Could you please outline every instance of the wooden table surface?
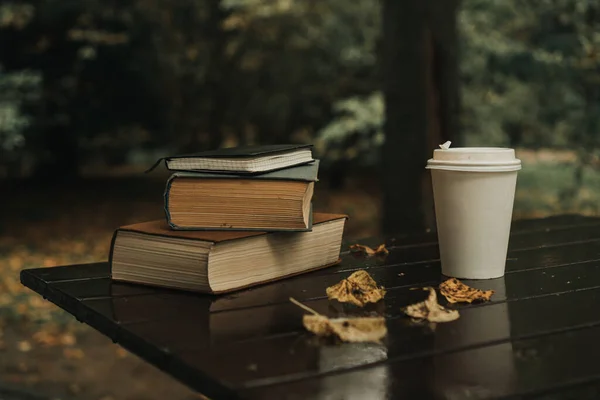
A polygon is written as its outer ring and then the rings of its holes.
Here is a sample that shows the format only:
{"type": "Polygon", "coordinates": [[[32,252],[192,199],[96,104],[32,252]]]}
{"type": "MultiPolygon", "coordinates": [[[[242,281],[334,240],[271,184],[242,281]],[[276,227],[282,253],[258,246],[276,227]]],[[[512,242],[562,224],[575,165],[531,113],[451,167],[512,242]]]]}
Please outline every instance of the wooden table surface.
{"type": "MultiPolygon", "coordinates": [[[[410,288],[436,285],[446,278],[440,276],[439,254],[434,233],[386,239],[390,254],[385,258],[366,258],[343,252],[341,265],[220,297],[200,295],[112,282],[108,263],[103,263],[24,270],[21,274],[22,283],[147,361],[210,398],[289,399],[455,399],[527,397],[549,399],[600,399],[600,317],[600,218],[565,216],[513,223],[505,278],[485,281],[465,281],[468,285],[496,291],[489,303],[457,306],[462,316],[456,321],[434,325],[413,323],[400,311],[402,307],[425,298],[426,292],[410,288]],[[331,344],[318,339],[303,329],[301,321],[304,311],[289,302],[290,296],[329,316],[380,313],[387,318],[388,335],[383,344],[331,344]],[[363,310],[326,299],[325,289],[359,269],[365,269],[388,290],[385,300],[363,310]]],[[[373,238],[363,244],[378,245],[383,239],[373,238]]]]}

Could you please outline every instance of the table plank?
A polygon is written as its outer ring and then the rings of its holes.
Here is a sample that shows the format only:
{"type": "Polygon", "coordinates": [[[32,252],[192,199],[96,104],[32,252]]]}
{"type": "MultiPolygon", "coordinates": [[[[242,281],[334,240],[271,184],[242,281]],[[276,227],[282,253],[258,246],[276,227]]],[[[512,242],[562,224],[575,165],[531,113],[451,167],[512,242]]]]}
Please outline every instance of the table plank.
{"type": "MultiPolygon", "coordinates": [[[[211,311],[230,310],[282,303],[287,303],[290,296],[302,301],[325,299],[325,288],[334,284],[355,270],[360,269],[360,263],[351,255],[345,255],[340,266],[340,270],[337,274],[317,275],[311,273],[269,284],[218,297],[210,296],[212,300],[211,311]]],[[[107,277],[95,280],[68,282],[70,281],[50,282],[49,290],[56,289],[68,296],[79,300],[98,299],[109,299],[130,293],[138,295],[158,295],[165,298],[179,298],[187,302],[191,301],[199,295],[172,290],[156,289],[143,286],[112,282],[107,277]]],[[[586,260],[600,260],[600,248],[585,243],[569,246],[569,251],[561,251],[560,248],[527,250],[507,261],[507,277],[514,273],[529,270],[575,266],[582,263],[591,263],[586,260]]],[[[375,280],[384,284],[393,298],[395,289],[417,285],[430,285],[439,283],[441,278],[439,261],[423,264],[402,264],[382,265],[366,268],[375,280]]],[[[109,268],[108,264],[98,264],[103,268],[108,272],[109,268]]],[[[475,281],[470,283],[476,286],[479,282],[475,281]]]]}
{"type": "MultiPolygon", "coordinates": [[[[199,298],[182,301],[175,297],[158,297],[152,300],[139,297],[131,298],[125,303],[122,298],[103,301],[111,306],[98,307],[99,300],[87,305],[99,311],[111,309],[112,314],[106,313],[107,318],[113,318],[128,329],[137,334],[171,349],[190,349],[197,345],[198,330],[210,322],[212,331],[210,337],[211,343],[228,343],[236,340],[260,337],[266,340],[269,335],[300,334],[305,330],[300,326],[301,311],[289,302],[248,309],[213,311],[209,303],[203,303],[199,298]],[[187,309],[191,310],[189,316],[184,316],[185,310],[181,310],[179,321],[183,320],[176,334],[171,331],[169,321],[173,319],[172,309],[183,303],[188,303],[187,309]]],[[[600,263],[578,265],[576,269],[565,267],[560,268],[550,274],[539,270],[510,275],[503,281],[472,284],[489,288],[495,288],[497,292],[489,303],[469,305],[461,308],[486,307],[496,303],[528,299],[561,293],[596,289],[600,288],[600,263]]],[[[401,316],[400,308],[408,304],[423,300],[427,293],[410,289],[419,285],[389,291],[383,302],[360,309],[324,299],[304,301],[305,304],[325,315],[336,316],[343,314],[359,316],[374,313],[384,315],[390,320],[401,316]]],[[[445,298],[440,298],[440,303],[446,304],[445,298]]]]}

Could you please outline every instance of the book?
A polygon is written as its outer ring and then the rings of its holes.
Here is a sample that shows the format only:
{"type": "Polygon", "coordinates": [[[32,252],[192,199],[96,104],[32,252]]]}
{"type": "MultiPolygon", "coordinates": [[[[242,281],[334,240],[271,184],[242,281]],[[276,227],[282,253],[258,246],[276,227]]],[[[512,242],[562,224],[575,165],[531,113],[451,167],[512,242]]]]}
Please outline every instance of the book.
{"type": "Polygon", "coordinates": [[[164,157],[157,160],[147,172],[153,171],[163,160],[167,169],[173,171],[194,171],[222,173],[226,172],[242,174],[254,174],[272,171],[298,165],[306,164],[313,161],[312,144],[280,144],[278,145],[261,145],[232,147],[194,153],[164,157]]]}
{"type": "Polygon", "coordinates": [[[326,267],[338,263],[343,233],[347,216],[339,214],[314,213],[313,218],[314,222],[312,231],[298,232],[222,231],[177,231],[170,228],[164,219],[119,227],[114,233],[110,251],[111,276],[113,280],[206,293],[220,293],[233,291],[326,267]]]}
{"type": "Polygon", "coordinates": [[[312,199],[320,161],[316,159],[313,163],[258,175],[217,174],[193,172],[176,172],[167,180],[164,197],[166,220],[171,228],[177,230],[254,230],[277,231],[306,231],[312,229],[312,199]]]}

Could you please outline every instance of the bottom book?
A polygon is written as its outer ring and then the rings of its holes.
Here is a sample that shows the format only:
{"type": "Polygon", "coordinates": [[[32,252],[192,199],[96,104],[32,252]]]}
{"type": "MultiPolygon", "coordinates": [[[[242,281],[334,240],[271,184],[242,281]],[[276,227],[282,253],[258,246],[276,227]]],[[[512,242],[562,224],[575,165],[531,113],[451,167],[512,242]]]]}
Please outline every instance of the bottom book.
{"type": "Polygon", "coordinates": [[[308,232],[204,231],[172,231],[164,220],[151,221],[120,227],[114,232],[109,259],[113,280],[207,293],[229,292],[336,264],[339,260],[346,215],[313,213],[313,230],[308,232]]]}

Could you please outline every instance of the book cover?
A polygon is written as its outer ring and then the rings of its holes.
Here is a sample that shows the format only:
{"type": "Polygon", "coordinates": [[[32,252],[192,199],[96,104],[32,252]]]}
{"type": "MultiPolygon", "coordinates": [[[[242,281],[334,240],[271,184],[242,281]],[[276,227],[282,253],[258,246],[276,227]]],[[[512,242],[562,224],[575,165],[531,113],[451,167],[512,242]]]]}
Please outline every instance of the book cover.
{"type": "MultiPolygon", "coordinates": [[[[161,162],[165,163],[166,168],[174,171],[178,169],[169,168],[169,161],[180,159],[256,159],[256,158],[280,155],[302,149],[312,149],[313,144],[278,144],[274,145],[265,145],[243,146],[224,148],[193,153],[176,155],[159,158],[145,173],[148,173],[155,169],[161,162]]],[[[260,174],[266,171],[253,172],[249,171],[239,170],[235,173],[242,174],[260,174]]],[[[231,171],[222,171],[210,169],[204,171],[216,173],[231,173],[231,171]]],[[[302,161],[295,164],[296,165],[305,164],[314,160],[302,161]]],[[[277,169],[269,169],[272,171],[277,169]]],[[[288,166],[282,168],[290,167],[288,166]]]]}
{"type": "Polygon", "coordinates": [[[173,231],[163,219],[119,227],[114,233],[109,254],[109,262],[111,269],[111,279],[115,280],[188,291],[217,294],[240,290],[331,266],[339,262],[339,248],[347,215],[314,213],[315,227],[319,233],[307,232],[292,233],[248,231],[173,231]],[[220,271],[211,279],[211,271],[220,271]],[[262,267],[266,268],[258,277],[257,273],[262,267]],[[127,245],[124,241],[135,239],[127,245]],[[143,243],[148,243],[144,251],[143,243]],[[171,249],[180,249],[174,253],[171,249]],[[220,256],[210,257],[214,253],[220,256]]]}

